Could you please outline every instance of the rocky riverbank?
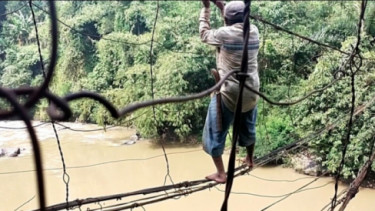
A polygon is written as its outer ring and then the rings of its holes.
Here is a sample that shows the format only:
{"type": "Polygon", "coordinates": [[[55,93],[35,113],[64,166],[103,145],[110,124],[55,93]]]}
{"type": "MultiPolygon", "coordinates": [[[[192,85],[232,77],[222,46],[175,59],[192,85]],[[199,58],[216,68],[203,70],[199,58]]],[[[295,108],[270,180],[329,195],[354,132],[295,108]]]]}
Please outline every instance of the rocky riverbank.
{"type": "Polygon", "coordinates": [[[0,148],[0,157],[17,157],[22,153],[20,152],[25,151],[25,148],[15,147],[17,148],[0,148]]]}
{"type": "Polygon", "coordinates": [[[316,156],[315,156],[311,154],[306,151],[304,151],[297,154],[291,155],[289,158],[289,160],[291,167],[300,173],[312,176],[320,176],[323,172],[324,171],[321,163],[317,162],[316,156]]]}
{"type": "MultiPolygon", "coordinates": [[[[320,162],[317,162],[317,157],[313,155],[306,150],[296,154],[290,155],[287,157],[288,162],[287,166],[289,166],[299,173],[311,176],[321,176],[321,175],[326,173],[327,171],[328,170],[324,168],[320,162]]],[[[369,171],[360,187],[372,188],[375,189],[375,172],[371,171],[369,171]]],[[[341,181],[347,184],[350,184],[353,180],[353,178],[343,179],[342,177],[341,181]]],[[[328,172],[327,176],[332,176],[332,174],[328,172]]]]}

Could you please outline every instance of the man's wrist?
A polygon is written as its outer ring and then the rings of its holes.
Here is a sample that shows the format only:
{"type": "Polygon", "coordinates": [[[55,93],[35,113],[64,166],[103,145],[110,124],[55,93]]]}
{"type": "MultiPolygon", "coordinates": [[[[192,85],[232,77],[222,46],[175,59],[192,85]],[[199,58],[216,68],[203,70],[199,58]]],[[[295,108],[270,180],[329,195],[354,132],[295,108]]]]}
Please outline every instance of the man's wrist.
{"type": "Polygon", "coordinates": [[[202,0],[202,1],[204,8],[208,8],[206,9],[210,8],[210,0],[202,0]]]}
{"type": "Polygon", "coordinates": [[[209,22],[210,12],[210,8],[203,7],[201,11],[199,20],[202,21],[209,22]]]}

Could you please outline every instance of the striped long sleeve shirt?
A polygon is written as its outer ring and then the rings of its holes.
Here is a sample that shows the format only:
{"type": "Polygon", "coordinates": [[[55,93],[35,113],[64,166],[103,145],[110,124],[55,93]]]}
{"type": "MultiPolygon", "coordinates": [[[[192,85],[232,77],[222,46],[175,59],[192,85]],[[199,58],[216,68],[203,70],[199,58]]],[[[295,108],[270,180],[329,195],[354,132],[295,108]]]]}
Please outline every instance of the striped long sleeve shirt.
{"type": "MultiPolygon", "coordinates": [[[[202,42],[215,46],[220,49],[217,52],[217,68],[221,77],[222,77],[227,73],[233,70],[240,70],[243,50],[243,23],[237,23],[230,26],[226,26],[215,29],[210,28],[210,8],[203,8],[201,11],[199,21],[199,31],[202,42]]],[[[258,28],[254,25],[251,24],[248,45],[248,76],[246,80],[246,84],[254,89],[259,90],[260,85],[257,67],[257,58],[259,46],[259,35],[258,28]]],[[[223,102],[231,111],[235,111],[236,102],[239,92],[239,82],[235,76],[230,76],[223,85],[220,91],[223,96],[223,102]]],[[[244,89],[243,97],[242,112],[247,112],[255,107],[258,99],[258,96],[254,93],[246,89],[244,89]]]]}

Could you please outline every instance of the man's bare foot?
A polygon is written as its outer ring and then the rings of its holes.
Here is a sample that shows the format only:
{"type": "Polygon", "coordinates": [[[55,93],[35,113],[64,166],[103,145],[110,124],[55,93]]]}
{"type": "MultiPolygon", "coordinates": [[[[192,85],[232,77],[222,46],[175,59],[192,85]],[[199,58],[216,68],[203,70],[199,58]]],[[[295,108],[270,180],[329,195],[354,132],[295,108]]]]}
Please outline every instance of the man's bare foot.
{"type": "Polygon", "coordinates": [[[225,182],[226,184],[227,177],[226,179],[226,174],[224,173],[214,173],[214,174],[207,176],[206,175],[206,179],[210,180],[215,181],[218,183],[224,184],[225,182]]]}
{"type": "Polygon", "coordinates": [[[252,158],[251,160],[249,156],[245,156],[247,157],[243,160],[243,164],[244,162],[250,169],[254,167],[253,159],[252,158]]]}

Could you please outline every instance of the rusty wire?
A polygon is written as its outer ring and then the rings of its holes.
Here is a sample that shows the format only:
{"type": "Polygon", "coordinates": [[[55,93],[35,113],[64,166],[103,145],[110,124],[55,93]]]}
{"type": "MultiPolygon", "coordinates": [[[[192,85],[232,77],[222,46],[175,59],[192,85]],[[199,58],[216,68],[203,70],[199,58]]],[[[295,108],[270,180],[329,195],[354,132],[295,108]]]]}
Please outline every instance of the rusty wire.
{"type": "MultiPolygon", "coordinates": [[[[280,195],[265,195],[252,193],[246,192],[233,192],[232,190],[232,194],[241,195],[248,195],[257,197],[268,198],[279,198],[293,195],[298,193],[321,188],[325,187],[333,182],[328,182],[324,184],[319,186],[304,189],[300,189],[295,191],[280,195]]],[[[111,205],[104,207],[104,211],[105,210],[109,208],[113,208],[125,205],[133,204],[146,200],[154,199],[160,197],[165,196],[165,194],[160,194],[158,195],[152,196],[134,200],[132,201],[122,203],[113,205],[111,205]]],[[[226,191],[222,190],[216,186],[214,186],[215,189],[221,192],[225,192],[226,191]]],[[[178,193],[180,191],[176,190],[178,191],[174,191],[167,194],[169,194],[173,193],[174,194],[178,193]]],[[[311,177],[305,177],[301,179],[311,179],[311,177]]],[[[100,209],[89,209],[93,211],[99,210],[100,209]]],[[[198,188],[192,188],[193,190],[198,188]]]]}
{"type": "Polygon", "coordinates": [[[250,15],[250,19],[251,18],[258,21],[271,26],[277,30],[280,31],[284,32],[293,36],[307,41],[314,44],[325,47],[349,56],[350,55],[352,55],[348,52],[343,51],[336,47],[317,41],[305,36],[299,34],[291,31],[268,21],[264,19],[258,15],[250,15]]]}
{"type": "MultiPolygon", "coordinates": [[[[145,161],[162,157],[164,157],[164,154],[161,154],[153,156],[144,158],[131,158],[116,160],[112,160],[98,163],[94,163],[85,165],[73,166],[68,166],[65,168],[70,169],[78,169],[94,167],[104,165],[110,164],[123,162],[140,161],[145,161]]],[[[16,174],[25,173],[35,172],[37,170],[33,169],[31,170],[24,170],[14,171],[0,172],[0,175],[16,174]]],[[[200,151],[201,153],[201,149],[197,150],[192,150],[180,152],[168,153],[166,154],[169,155],[184,154],[196,152],[200,151]]],[[[51,171],[62,170],[62,168],[46,168],[42,170],[45,171],[51,171]]]]}
{"type": "Polygon", "coordinates": [[[114,125],[106,127],[108,126],[106,126],[102,128],[94,129],[77,129],[70,127],[58,122],[54,122],[55,124],[60,126],[63,127],[61,130],[66,130],[64,129],[77,132],[88,132],[101,131],[105,131],[112,128],[117,127],[114,125]]]}
{"type": "MultiPolygon", "coordinates": [[[[67,126],[62,123],[55,121],[54,120],[54,124],[58,125],[62,127],[63,128],[59,130],[69,130],[77,132],[87,132],[100,131],[104,130],[103,128],[97,129],[77,129],[67,126]]],[[[0,126],[0,129],[17,130],[23,130],[28,128],[26,127],[16,127],[0,126]]],[[[48,122],[42,122],[32,126],[34,127],[35,128],[36,128],[53,122],[50,121],[46,121],[48,122]]],[[[108,129],[116,127],[117,126],[114,125],[106,127],[106,129],[108,129]]],[[[133,120],[140,116],[137,116],[137,117],[131,119],[129,120],[133,120]]],[[[144,115],[146,113],[144,113],[140,115],[144,115]]]]}
{"type": "MultiPolygon", "coordinates": [[[[150,202],[149,204],[154,203],[161,199],[164,200],[166,200],[165,196],[167,196],[173,194],[175,195],[176,194],[182,193],[183,191],[177,189],[170,192],[167,192],[167,190],[164,191],[164,193],[148,197],[146,197],[125,202],[107,206],[105,207],[104,208],[105,211],[112,210],[118,210],[120,206],[121,208],[122,206],[122,210],[125,209],[129,209],[131,210],[140,206],[143,207],[143,206],[139,205],[143,202],[142,201],[150,202]],[[149,201],[153,200],[155,201],[151,202],[149,201]],[[123,207],[128,206],[125,208],[123,207]]],[[[198,188],[194,187],[192,187],[188,189],[191,190],[195,190],[198,188]]],[[[171,198],[176,197],[178,196],[174,196],[171,198]]],[[[97,210],[99,209],[95,209],[92,211],[97,210]]],[[[180,196],[179,196],[177,197],[182,197],[180,196]]],[[[172,199],[170,198],[169,198],[167,199],[172,199]]]]}
{"type": "Polygon", "coordinates": [[[175,185],[165,185],[157,187],[145,189],[127,193],[110,195],[111,196],[97,197],[93,198],[93,197],[85,199],[79,199],[72,201],[69,202],[69,207],[66,206],[66,203],[64,203],[53,205],[47,208],[46,210],[56,210],[63,209],[76,206],[81,206],[86,204],[90,204],[102,201],[113,200],[118,200],[126,197],[138,195],[145,195],[160,192],[167,190],[174,189],[178,189],[185,188],[202,184],[208,182],[207,180],[195,180],[197,181],[193,181],[189,182],[189,181],[173,184],[175,185]]]}
{"type": "Polygon", "coordinates": [[[337,205],[338,182],[340,178],[341,172],[344,166],[346,153],[347,152],[347,148],[350,142],[351,137],[351,133],[353,126],[353,121],[355,106],[356,99],[355,78],[357,72],[361,70],[362,64],[362,57],[360,54],[360,49],[359,47],[361,43],[361,37],[362,25],[364,20],[364,16],[366,9],[367,4],[367,0],[362,0],[361,7],[361,11],[359,17],[358,27],[357,32],[357,41],[355,47],[354,47],[349,59],[350,60],[349,65],[350,74],[351,82],[350,87],[351,85],[351,107],[350,118],[347,124],[347,128],[348,128],[345,139],[342,140],[343,149],[342,150],[342,158],[335,176],[335,186],[334,191],[335,189],[334,195],[331,201],[331,205],[330,210],[334,210],[337,205]],[[359,60],[359,64],[357,66],[355,59],[358,55],[359,60]]]}
{"type": "Polygon", "coordinates": [[[25,7],[26,7],[26,4],[23,4],[23,5],[16,9],[12,11],[7,12],[2,14],[0,14],[0,17],[10,15],[19,11],[25,7]]]}
{"type": "MultiPolygon", "coordinates": [[[[292,41],[293,57],[293,63],[292,67],[293,71],[292,72],[296,73],[296,61],[297,63],[296,51],[294,37],[292,37],[292,41]]],[[[295,127],[295,122],[294,117],[290,108],[289,106],[287,109],[288,115],[291,121],[293,127],[294,125],[295,127]]],[[[289,80],[287,92],[287,96],[289,97],[289,101],[291,97],[290,95],[290,91],[292,84],[292,83],[290,79],[290,75],[288,75],[288,80],[289,80]]]]}
{"type": "Polygon", "coordinates": [[[66,202],[68,206],[69,198],[69,188],[70,176],[67,172],[66,167],[64,156],[60,141],[56,128],[54,123],[52,121],[52,125],[54,132],[58,147],[59,153],[60,153],[60,157],[62,162],[63,172],[62,178],[64,183],[65,183],[66,193],[66,202]]]}
{"type": "MultiPolygon", "coordinates": [[[[93,198],[89,198],[81,200],[78,199],[74,201],[69,202],[69,206],[72,207],[77,206],[81,206],[85,204],[90,204],[95,203],[99,201],[113,200],[114,199],[119,200],[125,197],[137,195],[145,195],[165,191],[172,189],[174,189],[174,192],[170,193],[161,194],[160,196],[167,196],[162,198],[153,199],[154,197],[147,197],[146,199],[152,198],[153,200],[147,201],[140,203],[137,202],[123,207],[118,207],[113,210],[119,210],[130,209],[145,205],[162,201],[169,199],[171,199],[189,194],[200,191],[210,188],[219,184],[220,183],[213,183],[210,181],[205,179],[203,180],[199,180],[188,182],[177,183],[173,185],[167,185],[146,189],[133,192],[108,196],[93,198]],[[209,184],[202,186],[198,186],[205,183],[209,184]],[[196,186],[199,187],[192,188],[196,186]]],[[[234,170],[238,173],[233,176],[236,177],[243,175],[249,171],[249,169],[245,169],[244,170],[245,166],[240,166],[234,170]]],[[[68,208],[65,203],[54,205],[46,208],[46,210],[58,210],[68,208]]],[[[120,205],[129,204],[127,203],[121,203],[120,205]]],[[[139,202],[144,199],[140,199],[139,202]]]]}
{"type": "MultiPolygon", "coordinates": [[[[28,128],[26,127],[14,127],[0,126],[0,129],[4,129],[15,130],[23,130],[28,128]]],[[[35,125],[31,126],[34,128],[42,126],[49,123],[50,122],[42,122],[42,123],[35,125]]]]}
{"type": "MultiPolygon", "coordinates": [[[[153,51],[154,37],[159,14],[160,7],[160,3],[159,0],[157,0],[156,11],[153,27],[151,41],[149,56],[150,56],[150,68],[151,96],[153,101],[155,99],[154,88],[154,81],[153,68],[153,64],[154,60],[153,59],[154,55],[153,51]]],[[[165,148],[163,139],[160,139],[159,143],[161,145],[164,156],[166,163],[166,173],[163,184],[165,185],[167,181],[168,177],[170,181],[173,185],[174,184],[173,180],[170,174],[170,167],[168,157],[165,148]]],[[[158,128],[159,122],[156,116],[155,105],[152,105],[153,118],[154,120],[155,128],[158,128]]]]}
{"type": "Polygon", "coordinates": [[[283,198],[276,201],[272,203],[264,208],[261,209],[261,211],[263,211],[268,209],[280,202],[286,199],[290,196],[296,193],[303,191],[304,188],[317,181],[320,177],[316,177],[316,178],[300,187],[291,193],[283,197],[283,198]]]}
{"type": "MultiPolygon", "coordinates": [[[[347,188],[343,190],[337,195],[339,197],[343,196],[346,192],[347,194],[347,192],[349,188],[347,188]]],[[[321,210],[322,211],[323,211],[327,208],[328,208],[327,210],[329,211],[330,210],[331,200],[329,203],[324,206],[321,210]]],[[[342,197],[341,199],[337,200],[336,206],[337,206],[343,202],[343,201],[342,197]]]]}
{"type": "Polygon", "coordinates": [[[33,196],[22,204],[15,209],[14,211],[17,211],[24,206],[30,202],[35,198],[35,195],[33,196]]]}
{"type": "MultiPolygon", "coordinates": [[[[262,125],[265,131],[266,142],[270,143],[270,138],[267,125],[266,122],[266,117],[265,113],[266,107],[266,105],[263,101],[262,106],[262,112],[261,110],[262,118],[262,125]]],[[[265,78],[265,80],[261,81],[261,85],[262,84],[264,85],[260,87],[260,89],[264,87],[267,81],[267,75],[264,70],[265,70],[267,65],[265,59],[262,59],[262,57],[259,63],[264,66],[260,67],[259,68],[259,75],[260,79],[265,78]],[[263,74],[266,77],[262,77],[263,74]]],[[[264,22],[263,24],[263,31],[264,29],[263,36],[261,50],[261,54],[264,58],[265,56],[265,47],[268,34],[267,30],[267,26],[264,22]]]]}
{"type": "MultiPolygon", "coordinates": [[[[156,12],[154,21],[152,33],[151,40],[149,55],[150,57],[150,80],[151,96],[153,101],[155,99],[154,92],[154,85],[153,66],[153,61],[154,63],[153,56],[154,56],[153,51],[154,38],[156,27],[157,22],[160,8],[159,1],[157,0],[156,12]]],[[[155,105],[152,105],[153,119],[154,117],[155,126],[157,126],[157,122],[155,110],[155,105]]],[[[164,145],[163,148],[164,150],[164,145]]]]}
{"type": "MultiPolygon", "coordinates": [[[[247,192],[233,192],[232,190],[232,194],[239,195],[246,195],[258,197],[265,198],[279,198],[287,196],[290,196],[299,193],[311,190],[313,190],[325,187],[333,182],[328,182],[324,184],[319,186],[303,189],[302,189],[295,191],[287,193],[280,195],[268,195],[258,194],[247,192]]],[[[224,192],[224,190],[222,190],[217,187],[214,188],[221,192],[224,192]]],[[[311,177],[306,177],[307,179],[311,179],[311,177]]]]}
{"type": "Polygon", "coordinates": [[[312,177],[306,176],[307,177],[302,177],[295,179],[290,179],[292,180],[286,179],[269,179],[257,176],[253,174],[249,174],[249,176],[253,177],[260,180],[270,182],[286,182],[291,183],[296,182],[302,180],[308,179],[312,177]]]}
{"type": "Polygon", "coordinates": [[[37,47],[38,51],[39,59],[43,76],[45,80],[46,78],[46,76],[44,63],[41,51],[39,35],[37,24],[34,11],[32,5],[32,0],[29,0],[29,5],[31,12],[34,26],[36,38],[38,49],[37,47]]]}
{"type": "MultiPolygon", "coordinates": [[[[52,121],[51,123],[54,132],[60,155],[61,161],[62,161],[63,173],[62,177],[65,184],[66,190],[66,202],[68,205],[69,197],[69,185],[70,177],[66,170],[66,166],[64,156],[61,145],[58,133],[55,126],[54,121],[52,121]]],[[[48,78],[47,77],[45,71],[45,67],[41,51],[41,48],[39,36],[37,24],[32,4],[32,0],[29,0],[29,5],[31,12],[33,20],[36,36],[37,45],[38,49],[40,64],[44,79],[48,78]]],[[[49,90],[48,88],[47,86],[47,90],[49,90]]]]}

